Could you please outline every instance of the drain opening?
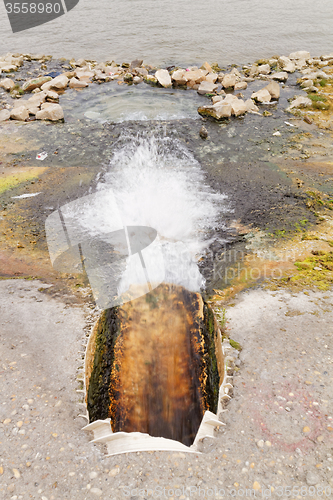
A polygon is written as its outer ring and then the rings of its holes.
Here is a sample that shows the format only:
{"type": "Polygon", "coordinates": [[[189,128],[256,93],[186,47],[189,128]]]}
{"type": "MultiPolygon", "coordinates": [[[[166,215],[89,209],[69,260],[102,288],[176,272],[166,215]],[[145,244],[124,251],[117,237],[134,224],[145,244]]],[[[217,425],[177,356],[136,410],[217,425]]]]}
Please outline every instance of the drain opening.
{"type": "MultiPolygon", "coordinates": [[[[198,293],[190,292],[181,286],[162,284],[150,293],[135,300],[104,311],[91,334],[87,348],[85,368],[86,403],[90,422],[86,430],[93,430],[97,440],[108,435],[115,441],[115,435],[138,438],[143,435],[164,440],[146,445],[151,449],[163,449],[160,445],[178,449],[177,444],[184,447],[193,446],[205,422],[211,422],[212,431],[218,425],[223,425],[216,416],[221,403],[221,386],[226,378],[221,334],[213,312],[198,293]],[[166,446],[166,440],[174,440],[166,446]]],[[[109,452],[116,450],[110,443],[109,452]]],[[[125,445],[123,451],[130,451],[125,445]]]]}

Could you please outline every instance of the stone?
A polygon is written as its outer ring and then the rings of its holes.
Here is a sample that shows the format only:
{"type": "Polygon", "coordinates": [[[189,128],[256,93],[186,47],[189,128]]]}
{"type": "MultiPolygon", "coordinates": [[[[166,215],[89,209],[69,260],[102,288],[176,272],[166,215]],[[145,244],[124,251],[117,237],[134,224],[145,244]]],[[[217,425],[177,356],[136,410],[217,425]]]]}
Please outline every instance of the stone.
{"type": "Polygon", "coordinates": [[[5,121],[9,119],[11,114],[9,110],[5,109],[1,109],[3,110],[0,110],[0,122],[5,121]]]}
{"type": "Polygon", "coordinates": [[[177,69],[179,70],[174,71],[171,76],[173,82],[177,85],[186,85],[187,81],[185,77],[184,76],[186,72],[186,71],[182,69],[177,69]]]}
{"type": "Polygon", "coordinates": [[[63,74],[62,75],[58,75],[58,76],[51,80],[50,84],[50,88],[60,90],[62,90],[66,88],[68,84],[69,80],[67,76],[63,74]]]}
{"type": "Polygon", "coordinates": [[[236,76],[231,74],[226,74],[223,79],[222,82],[222,86],[225,88],[232,88],[235,86],[236,82],[236,76]]]}
{"type": "Polygon", "coordinates": [[[152,75],[149,75],[149,74],[144,77],[143,76],[145,83],[152,85],[157,85],[158,83],[158,81],[156,77],[152,75]]]}
{"type": "Polygon", "coordinates": [[[264,75],[269,75],[271,71],[270,65],[269,64],[266,64],[258,66],[258,73],[264,75]]]}
{"type": "Polygon", "coordinates": [[[243,82],[236,83],[234,89],[235,91],[239,91],[244,90],[246,89],[248,85],[247,86],[247,82],[243,81],[243,82]]]}
{"type": "Polygon", "coordinates": [[[305,60],[310,59],[310,53],[306,51],[296,51],[298,52],[294,52],[289,55],[289,59],[292,60],[300,60],[304,59],[305,60]]]}
{"type": "Polygon", "coordinates": [[[309,471],[306,476],[306,482],[309,486],[313,486],[319,483],[321,479],[319,475],[313,472],[309,471]]]}
{"type": "Polygon", "coordinates": [[[90,472],[89,475],[90,479],[93,479],[98,477],[98,473],[94,471],[90,472]]]}
{"type": "Polygon", "coordinates": [[[92,71],[80,70],[76,70],[73,75],[81,81],[87,81],[91,80],[94,76],[94,72],[92,71]]]}
{"type": "Polygon", "coordinates": [[[264,442],[263,440],[259,440],[257,443],[257,447],[259,448],[263,448],[265,443],[264,442]]]}
{"type": "Polygon", "coordinates": [[[101,489],[97,488],[92,488],[91,487],[90,492],[97,496],[101,496],[103,493],[101,489]]]}
{"type": "Polygon", "coordinates": [[[29,117],[29,114],[25,106],[20,106],[18,107],[13,109],[10,114],[10,118],[15,120],[24,121],[29,117]]]}
{"type": "Polygon", "coordinates": [[[254,113],[259,113],[259,108],[257,107],[252,99],[249,99],[245,101],[246,108],[247,112],[254,113]]]}
{"type": "Polygon", "coordinates": [[[140,68],[142,66],[143,62],[143,60],[136,59],[134,60],[130,63],[130,70],[133,70],[135,68],[140,68]]]}
{"type": "Polygon", "coordinates": [[[144,68],[138,68],[138,67],[134,69],[135,73],[138,75],[143,77],[148,75],[148,71],[144,68]]]}
{"type": "Polygon", "coordinates": [[[307,63],[305,59],[303,59],[295,61],[295,66],[297,70],[301,70],[307,67],[307,63]]]}
{"type": "Polygon", "coordinates": [[[198,113],[203,116],[209,116],[214,118],[218,120],[231,117],[232,112],[232,108],[230,103],[225,103],[222,101],[210,106],[202,106],[198,108],[198,113]]]}
{"type": "Polygon", "coordinates": [[[288,57],[284,56],[280,56],[278,60],[278,63],[283,70],[289,73],[293,73],[295,70],[295,63],[291,61],[288,57]]]}
{"type": "Polygon", "coordinates": [[[52,91],[51,90],[47,92],[47,95],[46,100],[49,102],[54,102],[58,103],[59,101],[59,95],[56,93],[58,92],[52,91]]]}
{"type": "Polygon", "coordinates": [[[288,73],[286,72],[275,72],[277,73],[273,73],[270,77],[274,80],[280,81],[284,82],[287,81],[288,77],[288,73]]]}
{"type": "Polygon", "coordinates": [[[209,82],[214,83],[217,81],[218,77],[219,76],[215,73],[209,73],[207,76],[206,74],[205,81],[209,82]]]}
{"type": "Polygon", "coordinates": [[[219,96],[212,96],[212,103],[214,104],[218,102],[220,102],[224,100],[223,96],[217,95],[219,96]]]}
{"type": "Polygon", "coordinates": [[[251,99],[253,99],[258,102],[264,103],[265,102],[270,102],[271,100],[271,95],[269,91],[265,88],[264,88],[252,94],[251,99]]]}
{"type": "Polygon", "coordinates": [[[303,88],[305,88],[312,87],[314,84],[313,80],[309,79],[307,79],[303,81],[302,82],[300,86],[303,88]]]}
{"type": "Polygon", "coordinates": [[[172,83],[171,78],[169,72],[165,69],[160,69],[156,71],[155,76],[159,83],[162,87],[168,88],[172,86],[172,83]]]}
{"type": "Polygon", "coordinates": [[[200,84],[205,78],[209,71],[205,70],[198,69],[196,70],[185,71],[184,76],[187,82],[192,82],[198,84],[200,84]]]}
{"type": "Polygon", "coordinates": [[[332,54],[324,55],[320,56],[320,59],[323,61],[327,61],[333,59],[333,53],[330,53],[332,54]]]}
{"type": "Polygon", "coordinates": [[[80,88],[84,88],[88,86],[88,83],[84,81],[80,81],[74,77],[69,81],[69,87],[72,88],[78,89],[80,88]]]}
{"type": "Polygon", "coordinates": [[[208,133],[207,129],[203,126],[202,126],[199,132],[199,134],[202,139],[206,139],[208,137],[208,133]]]}
{"type": "Polygon", "coordinates": [[[36,117],[37,120],[43,120],[58,121],[64,119],[64,115],[62,107],[58,104],[50,104],[50,105],[46,107],[47,102],[42,106],[42,110],[37,112],[36,117]]]}
{"type": "Polygon", "coordinates": [[[253,78],[259,74],[258,64],[257,66],[257,64],[253,64],[250,69],[249,76],[249,77],[253,78]]]}
{"type": "Polygon", "coordinates": [[[218,86],[218,85],[215,84],[208,81],[202,81],[199,86],[198,91],[197,89],[198,94],[203,95],[207,93],[213,93],[217,90],[218,86]]]}
{"type": "Polygon", "coordinates": [[[235,76],[236,78],[236,82],[237,82],[241,79],[242,75],[241,74],[238,70],[238,69],[234,67],[231,71],[230,74],[235,76]]]}
{"type": "Polygon", "coordinates": [[[239,116],[246,113],[247,109],[245,102],[241,99],[236,99],[238,100],[234,100],[231,102],[232,114],[235,116],[239,116]]]}
{"type": "Polygon", "coordinates": [[[280,95],[280,87],[278,83],[273,81],[263,88],[266,89],[270,94],[272,99],[279,99],[280,95]]]}
{"type": "Polygon", "coordinates": [[[7,91],[11,91],[15,86],[15,82],[12,80],[8,78],[3,79],[5,80],[0,81],[0,87],[6,90],[7,91]]]}
{"type": "Polygon", "coordinates": [[[42,85],[51,80],[52,80],[52,78],[48,76],[43,76],[45,77],[41,77],[34,79],[32,79],[28,81],[23,84],[22,88],[25,92],[29,92],[37,88],[43,87],[42,86],[42,85]]]}
{"type": "Polygon", "coordinates": [[[12,469],[13,471],[14,477],[17,479],[19,479],[21,476],[20,472],[16,469],[12,469]]]}
{"type": "Polygon", "coordinates": [[[0,62],[0,70],[5,73],[10,73],[8,72],[16,71],[18,69],[17,66],[13,65],[9,65],[6,63],[1,64],[0,62]]]}
{"type": "Polygon", "coordinates": [[[202,69],[208,71],[210,73],[214,72],[213,71],[211,65],[207,62],[205,62],[200,69],[202,69]]]}
{"type": "MultiPolygon", "coordinates": [[[[303,108],[308,107],[312,105],[312,100],[306,97],[300,96],[293,101],[291,103],[287,110],[290,110],[294,108],[303,108]]],[[[303,430],[305,433],[304,429],[303,430]]]]}
{"type": "Polygon", "coordinates": [[[35,106],[39,107],[45,102],[47,95],[47,93],[45,92],[41,92],[39,93],[34,95],[27,100],[25,105],[28,106],[35,106]]]}
{"type": "Polygon", "coordinates": [[[142,82],[143,80],[143,78],[139,76],[134,76],[133,78],[133,82],[134,84],[138,84],[142,82]]]}
{"type": "Polygon", "coordinates": [[[130,73],[126,73],[123,78],[125,79],[123,80],[127,83],[132,83],[133,81],[133,75],[130,73]]]}

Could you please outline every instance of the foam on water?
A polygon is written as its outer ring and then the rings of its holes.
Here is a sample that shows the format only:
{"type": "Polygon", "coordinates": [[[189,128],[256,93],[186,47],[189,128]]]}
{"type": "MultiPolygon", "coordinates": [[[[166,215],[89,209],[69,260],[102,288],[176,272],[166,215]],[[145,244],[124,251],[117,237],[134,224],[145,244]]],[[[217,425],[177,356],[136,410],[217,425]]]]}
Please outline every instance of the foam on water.
{"type": "MultiPolygon", "coordinates": [[[[199,271],[197,263],[212,240],[208,238],[208,233],[214,228],[218,218],[226,208],[226,196],[215,192],[207,185],[200,165],[186,147],[176,138],[169,137],[161,133],[161,127],[158,133],[124,134],[119,139],[107,170],[98,178],[97,193],[93,203],[86,204],[80,212],[80,226],[93,237],[99,234],[112,232],[114,225],[115,201],[124,226],[149,226],[157,231],[165,268],[165,281],[183,286],[192,291],[198,291],[204,286],[204,280],[199,271]]],[[[125,291],[132,273],[128,270],[124,274],[121,286],[125,291]]],[[[156,268],[156,276],[160,276],[159,269],[156,268]]]]}

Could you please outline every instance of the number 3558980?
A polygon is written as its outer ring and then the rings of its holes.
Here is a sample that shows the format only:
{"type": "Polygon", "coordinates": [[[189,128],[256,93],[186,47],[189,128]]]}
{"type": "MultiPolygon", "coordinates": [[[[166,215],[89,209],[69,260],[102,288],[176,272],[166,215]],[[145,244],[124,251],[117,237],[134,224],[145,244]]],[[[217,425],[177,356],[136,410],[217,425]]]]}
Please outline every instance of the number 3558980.
{"type": "Polygon", "coordinates": [[[17,14],[43,14],[45,13],[50,14],[54,13],[59,14],[61,10],[61,3],[49,3],[43,4],[45,3],[6,3],[5,6],[8,14],[12,13],[17,14]]]}

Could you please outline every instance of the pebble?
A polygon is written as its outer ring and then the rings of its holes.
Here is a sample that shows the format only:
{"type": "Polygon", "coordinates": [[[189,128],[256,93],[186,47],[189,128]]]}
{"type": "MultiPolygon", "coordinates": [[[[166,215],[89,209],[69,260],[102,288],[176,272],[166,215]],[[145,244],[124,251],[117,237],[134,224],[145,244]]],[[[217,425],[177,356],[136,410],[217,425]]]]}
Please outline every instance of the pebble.
{"type": "Polygon", "coordinates": [[[6,419],[5,419],[3,423],[5,424],[5,425],[10,423],[11,421],[12,420],[8,418],[6,419]]]}
{"type": "Polygon", "coordinates": [[[120,469],[119,468],[116,468],[112,469],[109,473],[110,476],[116,476],[120,471],[120,469]]]}
{"type": "Polygon", "coordinates": [[[317,437],[317,441],[320,442],[322,442],[324,439],[325,438],[321,435],[317,437]]]}
{"type": "Polygon", "coordinates": [[[19,479],[21,475],[19,471],[16,469],[12,469],[13,471],[14,477],[17,479],[19,479]]]}
{"type": "Polygon", "coordinates": [[[320,477],[316,474],[310,471],[309,471],[306,476],[306,482],[309,486],[318,484],[320,481],[320,477]]]}
{"type": "Polygon", "coordinates": [[[101,496],[103,492],[102,491],[101,489],[97,488],[92,488],[90,489],[91,493],[92,493],[98,496],[101,496]]]}
{"type": "Polygon", "coordinates": [[[98,473],[96,472],[90,472],[89,475],[90,479],[94,479],[94,478],[98,477],[98,473]]]}
{"type": "Polygon", "coordinates": [[[4,471],[3,467],[1,465],[0,467],[0,475],[2,475],[4,471]]]}
{"type": "Polygon", "coordinates": [[[307,426],[306,425],[303,429],[304,434],[305,433],[309,433],[310,432],[310,428],[307,426]]]}
{"type": "Polygon", "coordinates": [[[270,441],[265,441],[265,445],[268,447],[271,447],[272,445],[270,441]]]}
{"type": "Polygon", "coordinates": [[[252,488],[255,490],[260,490],[261,488],[260,483],[257,481],[256,480],[253,484],[252,488]]]}
{"type": "Polygon", "coordinates": [[[17,421],[17,425],[16,423],[17,427],[20,427],[18,428],[22,427],[23,423],[23,421],[19,421],[18,423],[17,421]]]}

